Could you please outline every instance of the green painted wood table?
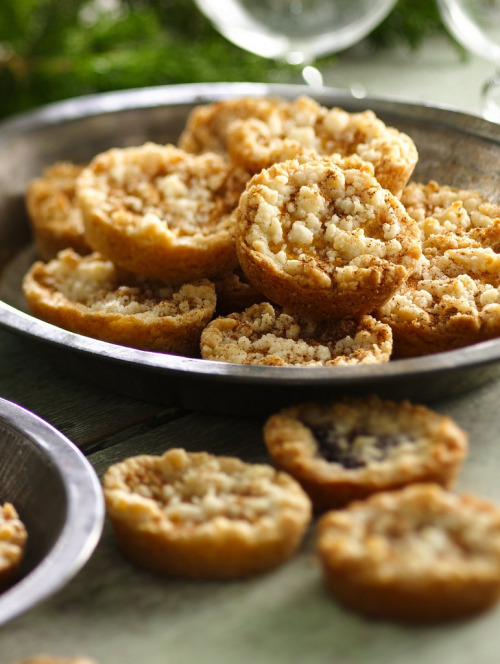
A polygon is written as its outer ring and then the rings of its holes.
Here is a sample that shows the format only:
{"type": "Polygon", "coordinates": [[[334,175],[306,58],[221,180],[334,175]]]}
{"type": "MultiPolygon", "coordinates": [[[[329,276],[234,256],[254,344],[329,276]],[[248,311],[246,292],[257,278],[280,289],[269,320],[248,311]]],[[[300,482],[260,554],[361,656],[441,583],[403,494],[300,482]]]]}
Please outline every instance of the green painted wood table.
{"type": "MultiPolygon", "coordinates": [[[[300,551],[289,562],[273,572],[245,581],[200,583],[164,579],[138,569],[125,560],[116,549],[110,527],[106,524],[100,543],[84,569],[57,594],[0,629],[0,664],[6,664],[30,655],[47,652],[63,656],[85,654],[103,664],[230,662],[260,662],[364,664],[411,664],[444,661],[481,664],[498,662],[500,607],[472,620],[435,627],[405,627],[386,622],[370,621],[342,609],[325,591],[314,549],[314,523],[300,551]]],[[[268,461],[262,438],[262,420],[208,415],[140,402],[98,390],[56,370],[49,362],[28,351],[22,341],[7,331],[0,331],[0,395],[33,411],[59,429],[84,451],[100,476],[111,463],[138,453],[159,453],[171,446],[235,455],[249,461],[268,461]]],[[[500,398],[500,380],[460,396],[432,404],[434,409],[452,416],[470,435],[470,450],[457,489],[472,490],[500,504],[500,451],[498,405],[500,398]]]]}

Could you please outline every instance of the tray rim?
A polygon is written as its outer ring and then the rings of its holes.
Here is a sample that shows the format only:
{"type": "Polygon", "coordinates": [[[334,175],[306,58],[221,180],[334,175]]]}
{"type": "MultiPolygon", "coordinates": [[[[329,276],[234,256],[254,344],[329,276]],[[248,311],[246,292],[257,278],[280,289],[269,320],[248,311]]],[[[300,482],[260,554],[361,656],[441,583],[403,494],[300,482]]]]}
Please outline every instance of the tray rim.
{"type": "Polygon", "coordinates": [[[67,499],[67,511],[65,521],[58,538],[50,550],[37,566],[0,595],[0,625],[13,619],[52,595],[74,577],[88,560],[97,546],[103,529],[105,516],[104,500],[99,480],[95,471],[85,456],[69,439],[47,422],[31,411],[0,396],[0,420],[2,424],[42,451],[59,473],[67,499]]]}

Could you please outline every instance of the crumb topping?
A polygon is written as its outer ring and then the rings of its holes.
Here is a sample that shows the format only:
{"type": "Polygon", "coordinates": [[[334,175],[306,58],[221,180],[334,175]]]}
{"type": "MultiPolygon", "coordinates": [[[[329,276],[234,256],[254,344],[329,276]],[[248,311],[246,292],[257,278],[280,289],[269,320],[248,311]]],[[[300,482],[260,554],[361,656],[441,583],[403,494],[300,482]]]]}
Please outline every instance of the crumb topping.
{"type": "Polygon", "coordinates": [[[500,569],[500,519],[497,511],[482,508],[475,500],[445,491],[435,485],[413,485],[397,493],[385,492],[372,496],[366,503],[356,502],[350,508],[328,516],[323,525],[324,547],[334,546],[340,540],[351,558],[358,564],[372,555],[377,555],[378,573],[391,578],[403,565],[407,574],[418,574],[425,570],[432,570],[433,575],[439,575],[440,570],[449,570],[458,563],[466,564],[469,570],[481,570],[484,566],[493,564],[500,569]]]}
{"type": "Polygon", "coordinates": [[[262,303],[248,308],[241,314],[235,314],[211,321],[202,334],[201,343],[202,356],[206,359],[211,359],[242,364],[263,364],[281,366],[329,366],[347,364],[387,362],[393,346],[390,329],[369,316],[363,316],[360,321],[348,320],[333,322],[323,322],[300,318],[282,311],[269,303],[262,303]]]}
{"type": "Polygon", "coordinates": [[[69,249],[59,253],[58,258],[46,264],[43,276],[44,285],[70,301],[80,304],[92,312],[127,315],[140,315],[151,317],[175,316],[205,306],[207,302],[214,303],[215,298],[213,285],[208,281],[184,284],[180,286],[174,286],[164,282],[151,280],[119,269],[110,261],[95,253],[82,258],[69,249]]]}
{"type": "Polygon", "coordinates": [[[395,198],[380,186],[368,172],[354,168],[345,170],[328,159],[300,162],[296,160],[276,165],[253,178],[240,202],[238,213],[245,230],[245,240],[253,249],[270,257],[289,275],[299,275],[304,269],[304,262],[319,265],[326,281],[332,273],[343,268],[345,281],[354,280],[353,269],[367,266],[371,258],[383,259],[406,266],[411,272],[420,254],[420,248],[413,223],[395,198]]]}
{"type": "Polygon", "coordinates": [[[417,161],[418,155],[414,144],[410,137],[386,125],[370,110],[360,113],[349,113],[340,108],[328,109],[307,96],[301,96],[295,100],[274,107],[266,117],[240,119],[229,126],[227,134],[228,149],[233,159],[256,173],[274,163],[302,155],[331,155],[337,152],[343,156],[356,155],[373,164],[382,184],[397,194],[405,184],[417,161]]]}
{"type": "Polygon", "coordinates": [[[116,503],[133,505],[133,516],[139,522],[149,519],[153,516],[161,521],[163,528],[170,529],[180,526],[202,528],[210,527],[210,523],[222,524],[228,522],[239,524],[243,528],[257,524],[269,527],[277,513],[285,507],[302,509],[305,497],[288,476],[262,464],[247,464],[237,458],[219,457],[205,453],[189,453],[181,449],[170,449],[160,457],[144,456],[133,457],[109,469],[104,480],[105,492],[113,492],[116,503]]]}
{"type": "Polygon", "coordinates": [[[293,407],[287,411],[289,417],[295,418],[312,433],[309,442],[311,456],[339,465],[346,469],[358,469],[370,466],[396,462],[416,463],[415,459],[428,454],[429,450],[438,439],[442,444],[447,439],[445,433],[451,425],[447,419],[423,407],[413,405],[406,401],[400,403],[380,400],[374,397],[366,400],[340,401],[329,408],[319,404],[309,404],[293,407]]]}
{"type": "Polygon", "coordinates": [[[411,217],[418,223],[424,238],[437,234],[462,232],[477,228],[485,228],[492,225],[495,220],[500,220],[500,206],[491,203],[478,192],[473,190],[465,190],[439,184],[431,180],[428,184],[418,183],[409,183],[402,192],[401,200],[411,217]]]}
{"type": "Polygon", "coordinates": [[[111,223],[128,228],[130,233],[140,230],[145,232],[154,227],[173,237],[179,238],[209,234],[221,230],[229,230],[233,227],[230,214],[245,183],[236,178],[224,159],[217,154],[191,155],[171,145],[163,146],[148,143],[138,148],[113,149],[97,156],[83,172],[78,180],[78,194],[84,208],[109,218],[111,223]]]}

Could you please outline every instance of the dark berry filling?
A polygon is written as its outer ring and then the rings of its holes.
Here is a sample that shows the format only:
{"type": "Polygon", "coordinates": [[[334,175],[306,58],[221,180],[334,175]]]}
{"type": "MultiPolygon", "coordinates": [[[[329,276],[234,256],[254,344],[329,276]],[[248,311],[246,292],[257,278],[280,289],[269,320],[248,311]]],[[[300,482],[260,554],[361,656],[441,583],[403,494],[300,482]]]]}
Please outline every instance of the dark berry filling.
{"type": "MultiPolygon", "coordinates": [[[[404,442],[408,442],[408,437],[400,435],[377,435],[361,429],[354,429],[350,431],[341,433],[332,428],[320,427],[305,423],[310,429],[317,443],[319,453],[327,462],[337,463],[348,469],[360,468],[365,466],[370,462],[363,453],[362,449],[353,445],[359,437],[369,436],[376,439],[370,445],[371,450],[377,450],[376,457],[378,461],[383,460],[389,450],[396,447],[404,442]]],[[[370,458],[374,457],[373,453],[370,458]]]]}

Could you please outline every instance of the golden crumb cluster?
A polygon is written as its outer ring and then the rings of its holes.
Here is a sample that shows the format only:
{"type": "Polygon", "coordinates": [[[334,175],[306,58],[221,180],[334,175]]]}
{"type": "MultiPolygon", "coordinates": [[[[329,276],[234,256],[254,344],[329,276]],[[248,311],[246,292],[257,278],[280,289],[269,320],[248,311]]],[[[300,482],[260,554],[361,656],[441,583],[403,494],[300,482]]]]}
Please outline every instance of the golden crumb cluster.
{"type": "Polygon", "coordinates": [[[15,579],[24,556],[27,538],[27,533],[26,528],[13,505],[8,502],[0,506],[0,591],[4,590],[12,584],[15,579]]]}
{"type": "Polygon", "coordinates": [[[73,332],[132,347],[233,363],[275,366],[324,366],[377,362],[438,352],[497,337],[500,333],[500,208],[475,191],[454,188],[446,184],[409,182],[419,156],[413,138],[381,121],[371,110],[356,113],[326,107],[305,95],[291,101],[275,97],[235,98],[193,107],[176,145],[149,142],[135,147],[115,147],[94,156],[88,164],[57,163],[48,167],[28,188],[26,201],[41,262],[35,263],[24,279],[24,295],[33,314],[73,332]]]}

